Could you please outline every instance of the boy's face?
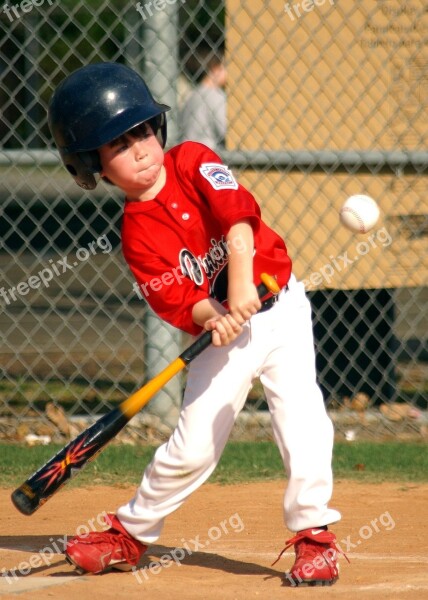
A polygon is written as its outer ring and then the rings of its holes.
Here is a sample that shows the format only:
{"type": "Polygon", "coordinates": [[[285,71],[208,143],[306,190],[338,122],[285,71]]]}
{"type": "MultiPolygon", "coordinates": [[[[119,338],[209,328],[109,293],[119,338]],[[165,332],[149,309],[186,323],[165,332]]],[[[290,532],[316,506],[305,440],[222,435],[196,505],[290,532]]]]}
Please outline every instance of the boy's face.
{"type": "Polygon", "coordinates": [[[163,169],[164,153],[162,148],[152,129],[148,123],[144,123],[135,127],[118,138],[100,147],[98,151],[102,168],[101,175],[107,177],[112,183],[120,188],[126,193],[134,197],[141,195],[153,188],[157,182],[163,169]]]}

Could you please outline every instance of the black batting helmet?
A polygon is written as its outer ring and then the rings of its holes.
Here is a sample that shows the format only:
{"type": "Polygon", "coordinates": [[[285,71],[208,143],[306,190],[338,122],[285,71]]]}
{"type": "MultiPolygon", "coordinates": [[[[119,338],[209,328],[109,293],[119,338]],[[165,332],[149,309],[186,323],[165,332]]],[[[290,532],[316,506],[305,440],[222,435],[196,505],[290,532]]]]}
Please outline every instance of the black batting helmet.
{"type": "Polygon", "coordinates": [[[165,112],[171,108],[155,101],[145,82],[135,71],[119,63],[106,62],[88,65],[73,72],[58,85],[49,103],[48,114],[49,126],[65,166],[78,185],[85,189],[95,189],[97,182],[93,174],[101,170],[97,148],[113,140],[139,124],[149,121],[164,148],[166,141],[166,119],[165,112]]]}

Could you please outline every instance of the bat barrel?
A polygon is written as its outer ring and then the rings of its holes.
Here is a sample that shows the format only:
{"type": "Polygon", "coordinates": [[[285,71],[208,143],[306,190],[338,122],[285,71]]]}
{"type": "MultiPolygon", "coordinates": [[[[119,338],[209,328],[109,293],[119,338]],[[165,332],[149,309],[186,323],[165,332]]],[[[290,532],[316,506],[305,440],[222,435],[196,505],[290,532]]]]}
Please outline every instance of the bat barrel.
{"type": "Polygon", "coordinates": [[[129,418],[118,407],[102,417],[61,450],[50,460],[33,474],[11,494],[12,501],[16,508],[25,515],[31,515],[76,474],[101,451],[104,447],[128,422],[129,418]]]}

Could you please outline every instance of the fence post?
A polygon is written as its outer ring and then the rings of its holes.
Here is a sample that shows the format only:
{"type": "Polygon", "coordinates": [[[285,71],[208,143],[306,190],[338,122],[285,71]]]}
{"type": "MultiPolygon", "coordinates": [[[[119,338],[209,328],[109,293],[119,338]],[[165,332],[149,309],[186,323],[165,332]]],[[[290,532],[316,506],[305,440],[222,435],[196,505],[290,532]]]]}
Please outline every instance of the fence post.
{"type": "MultiPolygon", "coordinates": [[[[177,122],[177,92],[176,85],[178,73],[178,9],[176,4],[166,4],[165,9],[153,11],[146,18],[144,25],[145,68],[144,75],[147,83],[155,99],[170,106],[171,110],[168,114],[168,145],[172,146],[178,141],[177,122]]],[[[163,322],[151,310],[146,310],[144,319],[145,339],[144,353],[147,371],[147,378],[150,379],[176,357],[181,352],[181,333],[176,329],[163,322]]],[[[148,411],[161,417],[164,423],[170,426],[174,426],[177,420],[181,399],[181,381],[178,375],[166,385],[149,404],[148,411]]]]}

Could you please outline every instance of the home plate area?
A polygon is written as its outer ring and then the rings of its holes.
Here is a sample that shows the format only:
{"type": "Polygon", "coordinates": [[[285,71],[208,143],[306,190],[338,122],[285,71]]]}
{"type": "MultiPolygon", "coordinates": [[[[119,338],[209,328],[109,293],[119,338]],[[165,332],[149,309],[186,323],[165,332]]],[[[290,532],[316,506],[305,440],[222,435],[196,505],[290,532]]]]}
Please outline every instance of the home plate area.
{"type": "Polygon", "coordinates": [[[369,484],[341,480],[336,482],[332,505],[342,512],[342,520],[331,528],[337,536],[338,544],[350,561],[340,558],[340,579],[332,587],[294,587],[284,574],[293,562],[294,554],[291,547],[275,566],[271,566],[292,534],[282,524],[283,480],[229,485],[206,484],[191,496],[182,507],[168,518],[159,542],[150,547],[138,566],[131,572],[113,571],[102,575],[78,574],[65,560],[63,552],[66,539],[78,532],[101,527],[102,515],[113,511],[133,494],[133,487],[107,487],[75,488],[61,491],[31,517],[19,515],[10,502],[10,490],[3,489],[0,498],[1,531],[0,540],[0,597],[34,600],[58,597],[65,600],[125,597],[129,600],[145,598],[218,600],[259,598],[265,600],[289,598],[342,598],[348,600],[376,600],[383,598],[422,600],[428,597],[428,526],[425,518],[428,484],[387,483],[369,484]]]}

